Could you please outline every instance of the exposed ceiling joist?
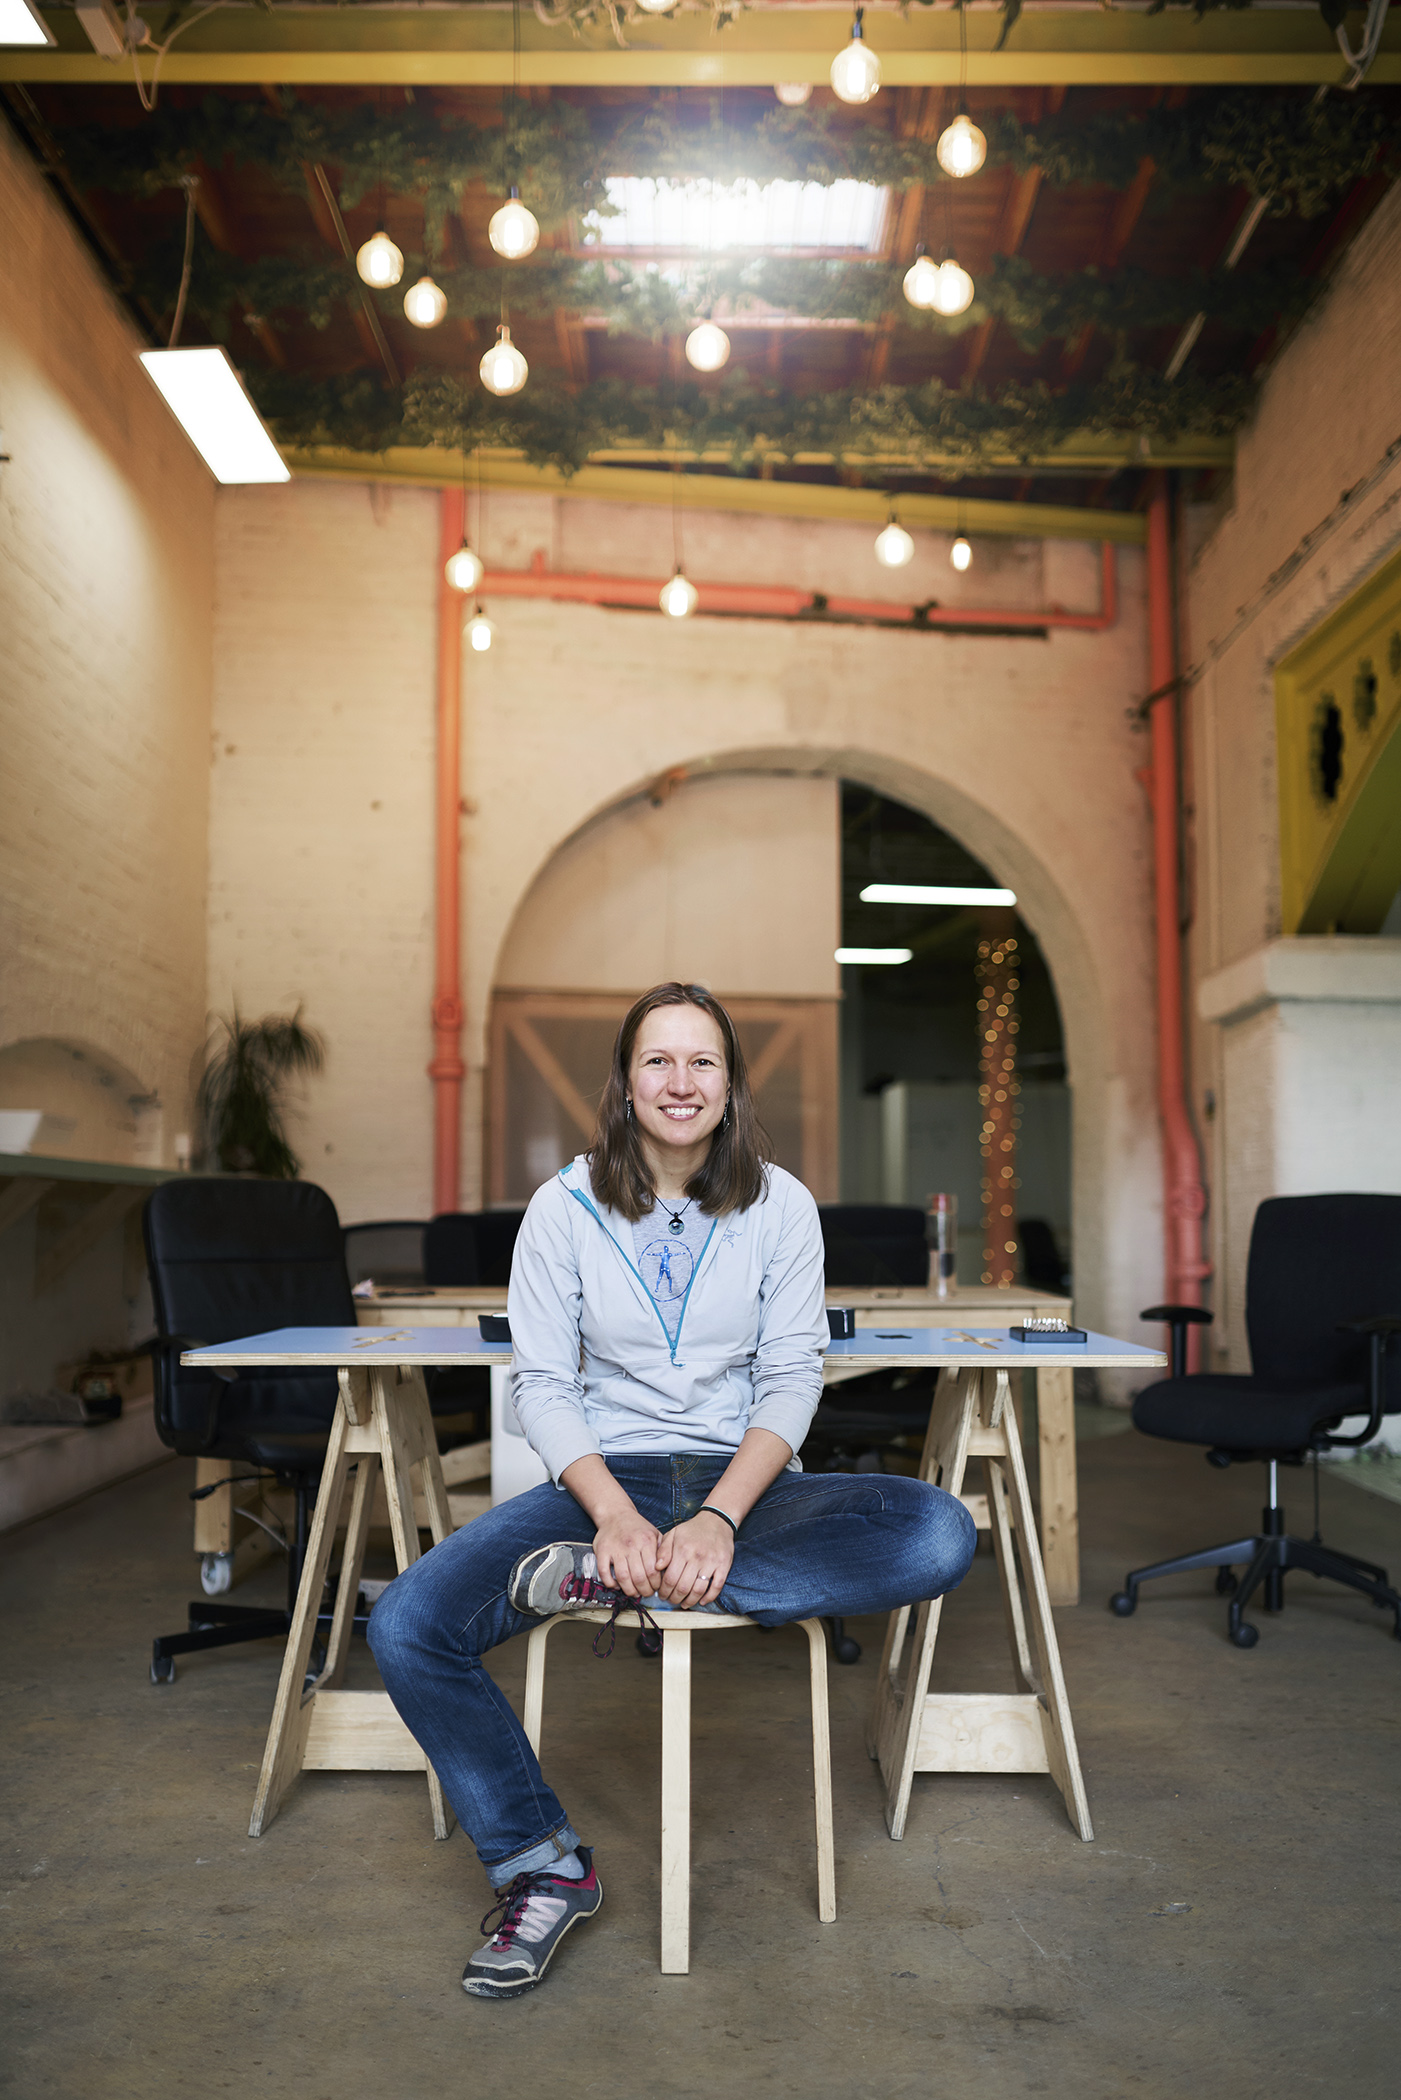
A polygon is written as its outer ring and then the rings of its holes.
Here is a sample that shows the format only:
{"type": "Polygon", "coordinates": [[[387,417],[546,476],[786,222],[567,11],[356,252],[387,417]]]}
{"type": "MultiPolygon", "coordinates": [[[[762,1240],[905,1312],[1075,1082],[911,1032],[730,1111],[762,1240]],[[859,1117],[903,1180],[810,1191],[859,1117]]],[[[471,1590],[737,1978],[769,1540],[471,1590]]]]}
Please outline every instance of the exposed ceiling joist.
{"type": "MultiPolygon", "coordinates": [[[[1024,11],[1003,51],[993,50],[1003,19],[991,10],[968,13],[967,80],[971,86],[1086,85],[1343,85],[1350,71],[1316,9],[1221,9],[1198,20],[1184,9],[1160,14],[1041,8],[1024,11]]],[[[512,81],[512,17],[509,9],[318,8],[314,10],[221,8],[192,23],[161,63],[163,83],[500,86],[512,81]]],[[[849,38],[850,10],[803,7],[744,11],[716,36],[708,10],[629,25],[627,48],[618,48],[610,32],[544,24],[523,10],[520,79],[524,86],[763,86],[783,77],[826,85],[831,58],[849,38]]],[[[960,64],[958,10],[921,8],[914,14],[869,10],[865,28],[889,88],[957,84],[960,64]]],[[[43,10],[57,49],[0,51],[0,81],[111,84],[130,64],[102,59],[90,48],[71,10],[43,10]]],[[[1401,83],[1401,22],[1392,14],[1368,78],[1375,84],[1401,83]]],[[[167,14],[164,4],[143,10],[157,38],[167,14]]],[[[155,60],[142,55],[140,65],[148,79],[155,60]]]]}
{"type": "MultiPolygon", "coordinates": [[[[487,452],[466,462],[448,450],[403,448],[373,455],[326,447],[285,449],[284,455],[296,476],[367,481],[428,488],[461,487],[464,473],[491,488],[507,488],[565,497],[673,506],[674,476],[633,467],[590,465],[567,477],[556,468],[534,466],[521,459],[487,452]]],[[[978,536],[1063,539],[1138,544],[1147,536],[1142,513],[928,495],[901,495],[898,515],[907,526],[934,531],[966,530],[978,536]]],[[[719,473],[686,475],[683,484],[685,509],[880,526],[888,514],[888,496],[881,487],[855,488],[762,480],[719,473]]],[[[1211,464],[1229,463],[1229,442],[1222,457],[1211,464]]]]}

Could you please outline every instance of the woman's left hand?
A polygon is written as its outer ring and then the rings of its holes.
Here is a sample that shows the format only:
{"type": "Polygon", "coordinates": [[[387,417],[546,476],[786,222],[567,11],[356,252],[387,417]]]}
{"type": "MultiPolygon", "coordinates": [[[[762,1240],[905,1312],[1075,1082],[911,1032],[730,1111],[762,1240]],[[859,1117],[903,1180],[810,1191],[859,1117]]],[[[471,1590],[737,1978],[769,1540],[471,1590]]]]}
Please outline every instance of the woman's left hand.
{"type": "Polygon", "coordinates": [[[728,1526],[716,1515],[703,1511],[664,1534],[657,1549],[658,1593],[677,1609],[694,1609],[717,1600],[733,1559],[734,1538],[728,1526]]]}

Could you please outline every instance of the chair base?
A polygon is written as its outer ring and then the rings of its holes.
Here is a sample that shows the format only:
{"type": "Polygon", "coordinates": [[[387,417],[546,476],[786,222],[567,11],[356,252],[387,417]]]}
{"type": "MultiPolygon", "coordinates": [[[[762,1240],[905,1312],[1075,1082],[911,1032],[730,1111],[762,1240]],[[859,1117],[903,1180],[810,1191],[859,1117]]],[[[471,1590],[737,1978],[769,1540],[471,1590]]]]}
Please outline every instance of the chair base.
{"type": "Polygon", "coordinates": [[[1284,1609],[1283,1579],[1286,1572],[1298,1570],[1339,1582],[1370,1597],[1375,1605],[1393,1612],[1393,1634],[1401,1640],[1401,1596],[1389,1585],[1385,1569],[1312,1540],[1299,1539],[1284,1533],[1282,1508],[1267,1506],[1262,1512],[1262,1533],[1129,1571],[1123,1589],[1110,1598],[1111,1609],[1120,1617],[1131,1616],[1137,1606],[1139,1584],[1160,1576],[1217,1568],[1217,1591],[1232,1596],[1228,1611],[1228,1637],[1235,1646],[1248,1649],[1257,1643],[1260,1630],[1241,1616],[1252,1595],[1263,1585],[1265,1610],[1274,1614],[1284,1609]],[[1238,1581],[1229,1571],[1239,1567],[1246,1571],[1238,1581]]]}
{"type": "MultiPolygon", "coordinates": [[[[175,1656],[226,1647],[260,1639],[276,1637],[285,1640],[293,1619],[289,1610],[220,1604],[206,1599],[188,1606],[188,1631],[153,1639],[150,1677],[152,1684],[171,1683],[175,1677],[175,1656]]],[[[333,1613],[328,1611],[318,1614],[318,1638],[313,1651],[313,1680],[324,1666],[325,1646],[320,1633],[331,1628],[333,1613]]],[[[368,1614],[355,1614],[351,1631],[364,1635],[368,1625],[368,1614]]]]}

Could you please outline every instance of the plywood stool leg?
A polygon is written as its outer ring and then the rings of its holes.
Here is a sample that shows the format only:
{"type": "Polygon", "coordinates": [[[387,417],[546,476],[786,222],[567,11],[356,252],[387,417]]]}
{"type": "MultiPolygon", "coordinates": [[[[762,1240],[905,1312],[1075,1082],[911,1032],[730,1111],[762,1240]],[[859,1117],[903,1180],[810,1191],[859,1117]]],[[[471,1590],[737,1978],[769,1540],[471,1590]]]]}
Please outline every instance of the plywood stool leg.
{"type": "Polygon", "coordinates": [[[691,1634],[688,1630],[664,1631],[662,1659],[661,1836],[661,1971],[665,1974],[687,1974],[689,1969],[691,1684],[691,1634]]]}
{"type": "Polygon", "coordinates": [[[530,1632],[527,1644],[523,1721],[524,1731],[532,1749],[538,1759],[541,1737],[546,1658],[546,1647],[551,1631],[559,1620],[552,1618],[544,1620],[530,1632]]]}
{"type": "Polygon", "coordinates": [[[818,1874],[818,1914],[821,1922],[833,1922],[836,1917],[836,1902],[826,1638],[825,1629],[820,1620],[807,1619],[801,1623],[809,1641],[814,1780],[814,1797],[818,1874]]]}

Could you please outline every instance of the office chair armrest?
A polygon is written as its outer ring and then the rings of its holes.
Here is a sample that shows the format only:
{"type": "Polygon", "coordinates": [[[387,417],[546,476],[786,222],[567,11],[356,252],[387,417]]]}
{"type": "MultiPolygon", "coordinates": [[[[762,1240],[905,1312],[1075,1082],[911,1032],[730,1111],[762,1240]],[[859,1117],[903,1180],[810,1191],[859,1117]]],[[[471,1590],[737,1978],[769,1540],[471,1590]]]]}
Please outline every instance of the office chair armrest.
{"type": "Polygon", "coordinates": [[[1204,1325],[1213,1323],[1214,1315],[1206,1309],[1195,1305],[1159,1305],[1140,1312],[1140,1320],[1165,1323],[1170,1329],[1170,1374],[1174,1379],[1186,1375],[1187,1331],[1189,1325],[1204,1325]]]}
{"type": "Polygon", "coordinates": [[[1338,1331],[1362,1334],[1369,1338],[1368,1392],[1369,1408],[1368,1422],[1361,1432],[1350,1436],[1328,1435],[1329,1446],[1333,1448],[1360,1447],[1371,1442],[1378,1433],[1385,1410],[1384,1363],[1386,1351],[1392,1338],[1401,1332],[1401,1316],[1381,1315],[1354,1322],[1340,1323],[1338,1331]]]}

